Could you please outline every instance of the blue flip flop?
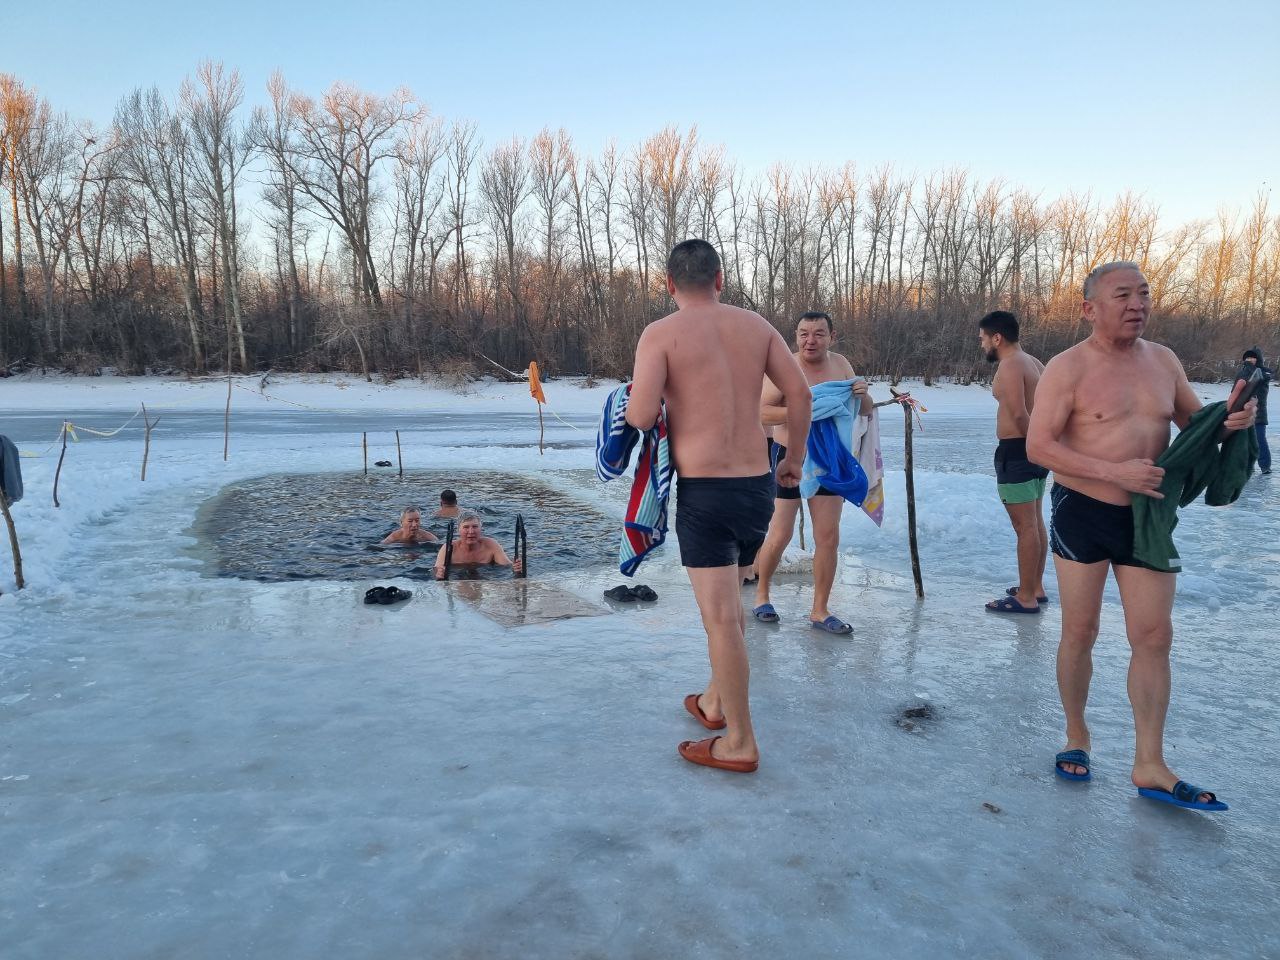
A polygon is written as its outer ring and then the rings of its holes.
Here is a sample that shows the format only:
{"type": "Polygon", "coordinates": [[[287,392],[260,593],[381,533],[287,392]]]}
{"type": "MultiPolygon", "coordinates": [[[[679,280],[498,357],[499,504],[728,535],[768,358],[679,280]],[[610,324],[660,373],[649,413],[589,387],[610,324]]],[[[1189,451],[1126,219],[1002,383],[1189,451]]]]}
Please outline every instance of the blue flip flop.
{"type": "Polygon", "coordinates": [[[820,622],[811,620],[811,628],[834,634],[848,634],[853,632],[852,626],[836,617],[832,615],[820,622]]]}
{"type": "Polygon", "coordinates": [[[1060,752],[1055,756],[1055,773],[1061,778],[1072,781],[1091,781],[1091,761],[1087,751],[1080,749],[1073,749],[1060,752]],[[1082,774],[1068,772],[1061,765],[1065,763],[1086,767],[1086,772],[1082,774]]]}
{"type": "Polygon", "coordinates": [[[779,622],[780,618],[775,609],[771,603],[766,603],[752,609],[753,615],[758,621],[766,623],[775,623],[779,622]]]}
{"type": "Polygon", "coordinates": [[[1227,804],[1218,800],[1215,794],[1180,779],[1175,784],[1171,792],[1156,788],[1138,788],[1139,795],[1145,798],[1189,809],[1204,811],[1224,811],[1229,809],[1227,804]],[[1207,793],[1212,799],[1207,802],[1202,802],[1197,799],[1201,793],[1207,793]]]}
{"type": "MultiPolygon", "coordinates": [[[[1007,588],[1006,593],[1009,596],[1016,597],[1019,588],[1015,585],[1007,588]]],[[[1049,602],[1049,599],[1047,595],[1041,595],[1036,598],[1038,603],[1043,605],[1049,602]]]]}
{"type": "Polygon", "coordinates": [[[986,611],[1004,614],[1028,614],[1033,615],[1041,613],[1041,607],[1029,608],[1024,606],[1013,596],[1006,596],[990,601],[985,606],[986,611]]]}

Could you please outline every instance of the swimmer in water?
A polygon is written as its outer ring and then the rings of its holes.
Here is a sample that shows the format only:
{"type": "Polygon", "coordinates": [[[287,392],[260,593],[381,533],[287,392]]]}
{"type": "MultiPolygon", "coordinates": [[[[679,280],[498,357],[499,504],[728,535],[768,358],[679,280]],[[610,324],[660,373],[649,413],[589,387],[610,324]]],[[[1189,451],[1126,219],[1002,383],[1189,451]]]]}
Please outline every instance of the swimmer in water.
{"type": "MultiPolygon", "coordinates": [[[[457,536],[453,543],[451,565],[474,567],[485,565],[511,567],[517,575],[522,569],[522,561],[518,559],[513,563],[496,540],[483,534],[482,522],[476,514],[465,511],[461,516],[457,536]]],[[[438,553],[435,565],[435,575],[437,579],[443,579],[445,571],[446,544],[438,553]]]]}
{"type": "Polygon", "coordinates": [[[381,544],[412,544],[435,543],[439,542],[439,538],[429,531],[422,528],[420,511],[415,507],[406,507],[402,512],[400,519],[400,527],[382,540],[381,544]]]}
{"type": "Polygon", "coordinates": [[[465,512],[463,508],[459,506],[456,492],[451,489],[443,489],[440,495],[440,505],[432,514],[432,519],[457,519],[465,512]]]}

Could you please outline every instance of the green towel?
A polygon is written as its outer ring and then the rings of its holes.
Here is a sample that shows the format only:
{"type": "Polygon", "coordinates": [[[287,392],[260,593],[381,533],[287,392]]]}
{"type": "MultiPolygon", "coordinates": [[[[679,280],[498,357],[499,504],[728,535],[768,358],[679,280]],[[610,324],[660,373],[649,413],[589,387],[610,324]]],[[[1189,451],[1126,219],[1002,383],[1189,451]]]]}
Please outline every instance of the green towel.
{"type": "Polygon", "coordinates": [[[1140,494],[1133,497],[1134,557],[1157,570],[1174,573],[1181,569],[1181,562],[1171,534],[1178,521],[1177,508],[1190,504],[1203,492],[1208,506],[1221,506],[1235,502],[1253,472],[1258,452],[1256,431],[1246,430],[1232,432],[1219,448],[1218,438],[1227,414],[1226,402],[1220,401],[1208,405],[1193,414],[1187,426],[1155,463],[1166,471],[1159,489],[1165,499],[1157,499],[1140,494]]]}

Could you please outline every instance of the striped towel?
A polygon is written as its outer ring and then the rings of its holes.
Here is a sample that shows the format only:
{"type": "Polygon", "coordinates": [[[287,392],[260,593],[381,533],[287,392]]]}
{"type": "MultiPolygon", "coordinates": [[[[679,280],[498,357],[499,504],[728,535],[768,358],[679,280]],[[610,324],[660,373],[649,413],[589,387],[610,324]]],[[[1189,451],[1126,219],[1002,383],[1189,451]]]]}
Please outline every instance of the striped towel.
{"type": "Polygon", "coordinates": [[[625,472],[636,444],[642,441],[625,515],[619,553],[619,569],[625,576],[633,576],[644,558],[664,542],[666,535],[672,471],[667,430],[665,404],[661,407],[657,421],[651,429],[641,432],[627,423],[625,417],[631,387],[629,383],[614,390],[605,401],[597,437],[596,454],[597,474],[602,481],[614,480],[625,472]]]}

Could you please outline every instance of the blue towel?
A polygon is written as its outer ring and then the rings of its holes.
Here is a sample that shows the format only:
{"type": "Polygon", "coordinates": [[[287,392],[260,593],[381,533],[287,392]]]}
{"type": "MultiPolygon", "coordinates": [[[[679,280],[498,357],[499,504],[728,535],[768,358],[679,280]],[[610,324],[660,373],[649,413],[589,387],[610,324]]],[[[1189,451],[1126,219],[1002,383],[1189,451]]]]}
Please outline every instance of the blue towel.
{"type": "Polygon", "coordinates": [[[856,380],[840,380],[817,384],[811,389],[813,401],[812,423],[808,438],[800,488],[801,497],[815,497],[820,485],[857,506],[861,506],[867,495],[869,484],[867,475],[852,453],[852,433],[859,402],[853,395],[851,389],[856,380]]]}
{"type": "Polygon", "coordinates": [[[643,441],[625,514],[619,554],[619,569],[625,576],[633,576],[643,559],[664,542],[668,526],[668,512],[672,471],[667,433],[665,404],[661,405],[657,421],[649,430],[641,431],[628,424],[625,418],[631,384],[626,384],[613,391],[605,401],[597,437],[596,464],[598,477],[604,481],[617,478],[625,471],[637,442],[643,441]]]}
{"type": "Polygon", "coordinates": [[[15,503],[23,497],[23,487],[19,457],[19,452],[15,445],[8,437],[0,436],[0,488],[10,503],[15,503]]]}

